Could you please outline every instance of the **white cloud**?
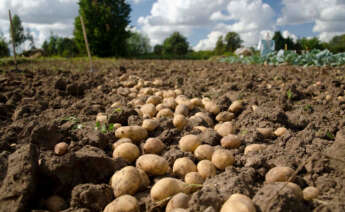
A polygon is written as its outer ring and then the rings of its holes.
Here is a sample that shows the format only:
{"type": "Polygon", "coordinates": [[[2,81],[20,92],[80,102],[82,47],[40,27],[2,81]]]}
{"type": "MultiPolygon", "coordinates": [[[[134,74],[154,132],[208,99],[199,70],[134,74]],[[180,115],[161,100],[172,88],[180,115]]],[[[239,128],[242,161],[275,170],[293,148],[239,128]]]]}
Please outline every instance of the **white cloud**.
{"type": "Polygon", "coordinates": [[[295,43],[298,39],[298,37],[294,34],[289,32],[289,31],[286,30],[282,32],[282,36],[286,39],[287,38],[291,38],[295,43]]]}
{"type": "Polygon", "coordinates": [[[193,48],[195,51],[206,50],[213,50],[219,37],[226,35],[222,32],[218,31],[212,31],[208,36],[206,39],[200,40],[198,44],[193,48]]]}

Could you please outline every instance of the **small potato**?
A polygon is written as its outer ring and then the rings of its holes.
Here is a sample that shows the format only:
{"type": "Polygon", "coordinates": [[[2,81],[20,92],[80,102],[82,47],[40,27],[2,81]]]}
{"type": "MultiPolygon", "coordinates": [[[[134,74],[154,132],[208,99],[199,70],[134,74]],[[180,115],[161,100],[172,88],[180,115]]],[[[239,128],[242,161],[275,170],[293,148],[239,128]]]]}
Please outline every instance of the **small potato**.
{"type": "Polygon", "coordinates": [[[148,138],[143,146],[143,150],[145,154],[159,154],[165,147],[165,145],[160,139],[156,138],[148,138]]]}
{"type": "Polygon", "coordinates": [[[267,146],[266,144],[251,144],[247,146],[246,147],[244,151],[244,153],[245,155],[249,153],[250,152],[256,152],[264,150],[267,146]]]}
{"type": "Polygon", "coordinates": [[[201,160],[197,165],[197,169],[199,174],[205,179],[209,177],[212,177],[216,175],[216,168],[214,164],[211,161],[207,160],[201,160]]]}
{"type": "Polygon", "coordinates": [[[175,98],[176,96],[176,94],[174,90],[166,90],[168,91],[163,91],[163,97],[166,98],[175,98]]]}
{"type": "Polygon", "coordinates": [[[210,102],[206,102],[204,105],[205,109],[206,109],[206,111],[216,115],[217,114],[220,112],[220,107],[215,103],[211,101],[210,102]]]}
{"type": "Polygon", "coordinates": [[[278,182],[285,182],[289,180],[289,177],[293,175],[294,171],[294,170],[289,167],[274,167],[267,172],[265,176],[265,180],[267,183],[278,182]]]}
{"type": "Polygon", "coordinates": [[[219,113],[216,117],[216,120],[219,122],[226,122],[231,121],[235,118],[235,114],[230,112],[225,112],[227,111],[219,113]]]}
{"type": "Polygon", "coordinates": [[[106,124],[108,121],[107,115],[103,113],[98,113],[96,117],[96,122],[98,122],[102,124],[106,124]]]}
{"type": "Polygon", "coordinates": [[[125,194],[129,194],[134,195],[140,188],[144,182],[142,182],[143,177],[138,170],[138,169],[132,166],[127,166],[116,172],[115,173],[111,178],[111,179],[110,183],[114,193],[115,198],[125,194]]]}
{"type": "Polygon", "coordinates": [[[114,102],[111,106],[111,108],[117,108],[123,105],[122,104],[120,101],[116,101],[118,102],[114,102]]]}
{"type": "Polygon", "coordinates": [[[199,160],[210,160],[212,159],[212,155],[214,151],[214,147],[211,146],[206,144],[205,144],[198,146],[195,150],[194,152],[194,156],[199,160]]]}
{"type": "Polygon", "coordinates": [[[157,112],[156,109],[155,105],[151,104],[146,104],[142,106],[141,107],[140,111],[144,114],[143,115],[147,116],[151,118],[155,116],[156,112],[157,112]]]}
{"type": "Polygon", "coordinates": [[[164,104],[159,104],[156,106],[156,110],[159,111],[166,108],[168,108],[170,107],[164,104]]]}
{"type": "Polygon", "coordinates": [[[154,131],[159,125],[159,121],[155,119],[145,119],[143,122],[142,127],[146,129],[148,131],[154,131]]]}
{"type": "Polygon", "coordinates": [[[180,89],[176,89],[174,90],[176,95],[182,95],[183,93],[184,92],[180,89]]]}
{"type": "Polygon", "coordinates": [[[183,178],[187,173],[192,172],[196,172],[197,170],[196,166],[192,160],[187,157],[182,157],[184,158],[179,158],[176,160],[175,161],[173,167],[173,173],[178,176],[183,178]]]}
{"type": "Polygon", "coordinates": [[[145,190],[150,184],[150,180],[147,174],[142,170],[138,168],[136,169],[138,170],[140,177],[141,181],[140,190],[145,190]]]}
{"type": "Polygon", "coordinates": [[[230,151],[228,150],[222,149],[218,149],[213,153],[212,158],[212,162],[218,169],[223,170],[228,166],[231,166],[234,162],[234,157],[230,151]]]}
{"type": "Polygon", "coordinates": [[[238,100],[235,101],[230,105],[229,110],[231,112],[236,113],[240,111],[241,109],[242,111],[243,106],[242,102],[238,100]]]}
{"type": "Polygon", "coordinates": [[[150,104],[157,105],[161,103],[162,102],[162,98],[161,97],[156,95],[157,96],[151,96],[146,100],[146,104],[150,104]]]}
{"type": "Polygon", "coordinates": [[[193,135],[184,135],[179,141],[179,148],[184,152],[192,152],[202,143],[199,136],[193,135]]]}
{"type": "Polygon", "coordinates": [[[225,148],[231,148],[231,149],[239,147],[241,144],[241,139],[236,135],[230,134],[226,136],[221,139],[221,146],[225,148]]]}
{"type": "Polygon", "coordinates": [[[152,154],[144,154],[137,159],[136,163],[136,167],[141,169],[147,173],[149,175],[156,176],[163,175],[169,172],[170,170],[169,164],[167,160],[160,156],[152,154]]]}
{"type": "Polygon", "coordinates": [[[61,143],[56,144],[54,148],[54,153],[57,155],[63,155],[67,153],[68,149],[68,144],[64,142],[59,142],[61,143]]]}
{"type": "Polygon", "coordinates": [[[234,134],[235,133],[235,129],[232,123],[233,122],[225,122],[223,123],[215,126],[218,126],[216,127],[215,128],[216,132],[223,137],[224,137],[230,134],[234,134]]]}
{"type": "Polygon", "coordinates": [[[303,198],[308,201],[314,199],[318,197],[319,193],[319,189],[315,187],[311,186],[307,187],[303,190],[303,198]]]}
{"type": "Polygon", "coordinates": [[[111,202],[105,207],[104,212],[138,212],[140,211],[139,204],[136,198],[130,195],[124,195],[117,198],[111,202]]]}
{"type": "Polygon", "coordinates": [[[196,126],[192,128],[195,129],[202,131],[201,132],[207,131],[206,130],[208,129],[204,126],[196,126]]]}
{"type": "Polygon", "coordinates": [[[190,173],[186,174],[184,179],[185,183],[190,184],[203,184],[204,180],[204,179],[200,174],[199,172],[188,172],[190,173]]]}
{"type": "Polygon", "coordinates": [[[132,140],[134,142],[138,142],[147,138],[148,134],[146,129],[142,127],[138,126],[124,126],[126,127],[121,127],[116,130],[115,132],[115,136],[118,138],[128,138],[132,140]]]}
{"type": "Polygon", "coordinates": [[[274,131],[274,134],[279,137],[284,135],[287,131],[288,130],[284,127],[282,127],[278,128],[278,129],[274,131]]]}
{"type": "Polygon", "coordinates": [[[183,104],[180,104],[176,106],[175,110],[175,114],[180,114],[186,116],[188,115],[189,111],[188,107],[187,106],[183,104]]]}
{"type": "Polygon", "coordinates": [[[55,195],[51,196],[45,201],[45,205],[49,211],[54,212],[58,212],[63,210],[67,208],[69,206],[66,203],[64,199],[59,196],[55,195]]]}
{"type": "Polygon", "coordinates": [[[171,211],[172,212],[189,212],[189,210],[188,209],[180,208],[176,208],[171,211]]]}
{"type": "Polygon", "coordinates": [[[114,150],[120,145],[124,143],[132,143],[132,141],[128,138],[122,138],[120,139],[113,144],[113,150],[114,150]]]}
{"type": "Polygon", "coordinates": [[[117,146],[117,147],[113,152],[113,158],[121,158],[131,163],[135,161],[140,155],[140,153],[139,149],[135,144],[129,143],[124,143],[117,146]]]}
{"type": "Polygon", "coordinates": [[[187,184],[180,180],[173,178],[169,177],[165,177],[156,182],[151,189],[150,194],[151,198],[153,202],[157,202],[165,199],[181,192],[185,193],[189,193],[193,190],[193,186],[191,186],[187,184]]]}
{"type": "Polygon", "coordinates": [[[180,114],[175,114],[173,120],[173,124],[178,130],[182,130],[188,123],[188,121],[184,115],[180,114]]]}
{"type": "Polygon", "coordinates": [[[273,136],[273,129],[271,128],[257,128],[257,131],[265,138],[269,138],[273,136]]]}
{"type": "Polygon", "coordinates": [[[195,105],[194,106],[194,107],[201,106],[203,105],[201,99],[199,98],[192,98],[191,100],[191,104],[195,105]]]}
{"type": "Polygon", "coordinates": [[[171,198],[167,204],[165,212],[171,212],[175,209],[179,208],[184,209],[188,208],[188,203],[190,199],[190,198],[187,194],[183,193],[178,193],[171,198]]]}
{"type": "Polygon", "coordinates": [[[188,101],[190,101],[188,97],[184,95],[178,95],[175,99],[175,100],[177,104],[182,104],[188,101]]]}
{"type": "Polygon", "coordinates": [[[207,97],[203,97],[205,98],[202,98],[202,101],[201,99],[203,106],[208,102],[211,102],[211,99],[207,97]]]}
{"type": "Polygon", "coordinates": [[[199,112],[194,115],[197,116],[201,118],[206,122],[208,122],[206,123],[210,126],[213,126],[214,124],[213,120],[210,117],[207,113],[199,112]]]}
{"type": "Polygon", "coordinates": [[[224,203],[220,211],[221,212],[256,212],[256,209],[254,204],[252,200],[248,197],[244,195],[236,193],[236,194],[231,195],[229,199],[224,203]]]}
{"type": "Polygon", "coordinates": [[[161,79],[156,79],[153,81],[153,85],[158,86],[162,86],[163,84],[163,80],[161,79]]]}
{"type": "Polygon", "coordinates": [[[175,109],[176,105],[175,99],[172,97],[168,97],[170,98],[164,98],[163,100],[163,104],[165,105],[171,109],[175,109]]]}
{"type": "Polygon", "coordinates": [[[166,118],[173,118],[174,116],[173,112],[169,109],[167,108],[165,108],[161,110],[157,113],[156,117],[159,118],[165,117],[166,118]]]}

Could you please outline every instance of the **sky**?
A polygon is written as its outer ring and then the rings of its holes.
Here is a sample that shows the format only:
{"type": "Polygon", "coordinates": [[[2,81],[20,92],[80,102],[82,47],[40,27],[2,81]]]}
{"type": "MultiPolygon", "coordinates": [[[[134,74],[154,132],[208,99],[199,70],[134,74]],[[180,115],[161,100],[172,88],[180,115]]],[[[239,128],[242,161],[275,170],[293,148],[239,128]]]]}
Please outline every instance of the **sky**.
{"type": "MultiPolygon", "coordinates": [[[[160,43],[173,32],[178,31],[187,37],[188,41],[194,50],[208,50],[213,49],[219,36],[224,35],[231,30],[240,34],[245,46],[256,46],[259,40],[267,34],[272,35],[274,31],[280,30],[284,37],[290,37],[296,40],[302,37],[317,37],[324,41],[329,41],[333,36],[345,33],[345,0],[126,0],[132,7],[131,18],[131,27],[149,37],[152,46],[160,43]]],[[[18,14],[22,20],[25,29],[29,29],[34,37],[37,46],[41,45],[51,34],[71,37],[73,32],[73,25],[74,19],[78,14],[78,0],[0,0],[0,32],[8,39],[9,35],[8,8],[14,14],[18,14]]]]}

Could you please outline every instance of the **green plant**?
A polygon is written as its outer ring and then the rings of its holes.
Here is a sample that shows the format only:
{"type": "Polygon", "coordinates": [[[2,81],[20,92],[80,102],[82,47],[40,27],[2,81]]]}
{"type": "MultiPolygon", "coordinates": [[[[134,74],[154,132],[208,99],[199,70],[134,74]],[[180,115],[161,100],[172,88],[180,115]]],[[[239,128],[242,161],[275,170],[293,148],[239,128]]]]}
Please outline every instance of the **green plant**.
{"type": "Polygon", "coordinates": [[[60,120],[63,121],[68,121],[72,123],[72,130],[82,129],[83,127],[83,126],[78,118],[74,116],[67,116],[69,117],[65,117],[60,120]]]}
{"type": "Polygon", "coordinates": [[[334,134],[329,131],[327,131],[326,136],[328,139],[333,140],[335,139],[335,136],[333,135],[334,134]]]}
{"type": "Polygon", "coordinates": [[[288,99],[291,100],[294,96],[293,92],[289,89],[287,92],[287,94],[286,94],[288,99]]]}
{"type": "Polygon", "coordinates": [[[114,124],[112,123],[108,124],[108,125],[104,123],[101,124],[100,122],[96,122],[95,130],[97,130],[104,134],[106,134],[110,132],[113,132],[114,130],[114,124]]]}
{"type": "Polygon", "coordinates": [[[312,106],[309,104],[308,104],[303,107],[304,111],[308,112],[312,112],[313,110],[312,106]]]}

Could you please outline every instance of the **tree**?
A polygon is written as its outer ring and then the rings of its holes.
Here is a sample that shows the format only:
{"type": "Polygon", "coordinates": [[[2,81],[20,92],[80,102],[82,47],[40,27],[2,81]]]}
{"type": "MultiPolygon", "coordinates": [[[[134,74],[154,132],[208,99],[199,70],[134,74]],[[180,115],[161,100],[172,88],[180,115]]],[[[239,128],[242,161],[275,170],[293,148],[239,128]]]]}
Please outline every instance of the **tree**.
{"type": "Polygon", "coordinates": [[[30,41],[29,42],[29,45],[30,49],[35,49],[35,45],[33,36],[31,35],[31,31],[29,27],[26,31],[26,35],[25,36],[26,40],[30,41]]]}
{"type": "Polygon", "coordinates": [[[148,37],[137,32],[131,32],[131,36],[127,39],[127,52],[128,56],[136,56],[148,53],[151,51],[150,41],[148,37]]]}
{"type": "Polygon", "coordinates": [[[163,53],[163,46],[158,44],[154,46],[154,54],[158,55],[162,55],[163,53]]]}
{"type": "Polygon", "coordinates": [[[10,51],[8,45],[8,44],[5,40],[1,33],[0,34],[0,58],[3,57],[11,56],[10,55],[10,51]]]}
{"type": "MultiPolygon", "coordinates": [[[[11,40],[12,43],[14,40],[15,48],[17,48],[21,45],[26,41],[26,37],[24,33],[24,28],[23,28],[21,20],[19,16],[18,15],[14,15],[12,18],[13,32],[13,41],[11,40]]],[[[11,27],[9,28],[10,32],[11,32],[11,27]]]]}
{"type": "Polygon", "coordinates": [[[344,52],[345,52],[345,34],[337,36],[336,36],[332,38],[330,42],[327,44],[329,45],[327,45],[330,50],[331,51],[335,53],[344,52]]]}
{"type": "Polygon", "coordinates": [[[225,51],[225,47],[223,36],[219,36],[217,41],[216,44],[214,51],[216,55],[222,55],[225,51]]]}
{"type": "Polygon", "coordinates": [[[188,53],[189,45],[186,38],[181,34],[178,32],[174,32],[173,34],[164,40],[163,45],[163,54],[172,55],[176,55],[180,56],[185,55],[188,53]]]}
{"type": "Polygon", "coordinates": [[[79,53],[77,46],[74,40],[74,39],[69,38],[65,37],[60,37],[52,35],[51,35],[49,39],[49,40],[44,41],[42,48],[46,56],[52,56],[73,57],[78,55],[79,53]]]}
{"type": "Polygon", "coordinates": [[[275,42],[275,50],[278,51],[281,49],[284,49],[285,47],[285,40],[280,31],[276,31],[274,34],[273,38],[272,38],[275,42]]]}
{"type": "Polygon", "coordinates": [[[243,42],[240,37],[238,33],[234,32],[228,32],[225,37],[225,46],[226,44],[225,50],[228,51],[233,52],[237,49],[241,47],[241,45],[243,42]]]}
{"type": "Polygon", "coordinates": [[[301,46],[303,50],[307,50],[318,49],[323,50],[324,48],[324,47],[321,41],[316,37],[312,38],[309,38],[311,39],[305,38],[303,38],[299,40],[298,40],[297,44],[301,46]]]}
{"type": "Polygon", "coordinates": [[[80,16],[82,16],[84,21],[90,47],[92,54],[103,57],[110,56],[123,56],[126,52],[126,41],[130,34],[126,29],[130,22],[129,16],[131,9],[128,3],[124,0],[79,0],[79,16],[75,18],[75,22],[74,37],[80,52],[85,53],[85,47],[82,28],[80,20],[80,16]]]}

